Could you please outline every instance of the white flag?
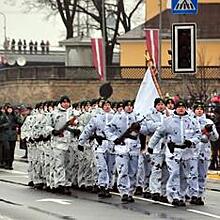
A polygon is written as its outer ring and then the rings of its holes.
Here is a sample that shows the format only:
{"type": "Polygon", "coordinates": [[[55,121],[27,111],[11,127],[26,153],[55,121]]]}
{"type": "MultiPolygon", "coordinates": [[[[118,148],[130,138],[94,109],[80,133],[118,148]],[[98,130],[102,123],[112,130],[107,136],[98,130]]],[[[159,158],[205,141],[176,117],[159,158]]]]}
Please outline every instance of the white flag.
{"type": "Polygon", "coordinates": [[[151,73],[150,68],[148,68],[141,84],[135,100],[134,107],[134,111],[137,115],[139,121],[140,120],[147,115],[154,106],[154,99],[160,97],[153,80],[151,73]]]}

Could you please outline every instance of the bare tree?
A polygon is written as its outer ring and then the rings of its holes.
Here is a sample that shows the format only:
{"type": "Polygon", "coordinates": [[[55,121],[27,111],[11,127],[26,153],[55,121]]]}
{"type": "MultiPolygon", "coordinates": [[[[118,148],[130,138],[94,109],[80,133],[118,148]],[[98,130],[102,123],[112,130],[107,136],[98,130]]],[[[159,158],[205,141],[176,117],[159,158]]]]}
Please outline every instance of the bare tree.
{"type": "MultiPolygon", "coordinates": [[[[115,46],[117,43],[117,39],[120,34],[120,32],[125,33],[131,30],[131,22],[133,18],[135,13],[143,2],[143,0],[133,0],[133,6],[130,12],[126,11],[127,8],[124,0],[117,0],[105,1],[105,9],[103,12],[102,8],[103,0],[91,0],[91,6],[86,8],[82,5],[78,5],[79,12],[83,13],[90,16],[92,20],[90,24],[92,24],[94,28],[101,31],[103,36],[105,36],[106,58],[106,64],[111,66],[113,57],[113,53],[115,46]],[[109,15],[114,16],[114,22],[110,24],[108,22],[109,15]],[[122,27],[122,32],[120,28],[120,27],[122,27]]],[[[87,1],[89,0],[84,0],[84,5],[87,1]]],[[[131,1],[129,1],[129,2],[131,6],[131,1]]]]}
{"type": "Polygon", "coordinates": [[[51,16],[51,12],[53,12],[52,15],[55,14],[59,13],[64,24],[66,29],[66,39],[72,38],[73,36],[73,29],[74,17],[75,19],[77,5],[79,0],[23,0],[23,4],[27,9],[28,10],[40,10],[45,9],[46,6],[49,9],[50,13],[48,16],[51,16]]]}
{"type": "Polygon", "coordinates": [[[197,72],[196,75],[192,76],[185,76],[185,77],[187,80],[186,86],[189,93],[193,100],[199,99],[205,102],[208,98],[208,90],[210,86],[209,84],[209,80],[210,80],[207,73],[208,73],[208,68],[205,68],[205,66],[209,66],[210,62],[210,60],[206,61],[205,51],[202,48],[198,53],[198,66],[200,66],[201,67],[197,68],[197,72]]]}
{"type": "Polygon", "coordinates": [[[106,49],[106,64],[111,66],[113,58],[113,53],[115,46],[117,43],[117,39],[120,33],[125,33],[131,30],[131,24],[135,14],[140,7],[144,0],[127,0],[127,5],[125,0],[23,0],[23,4],[30,10],[37,9],[44,9],[45,5],[54,14],[59,13],[64,24],[66,29],[66,39],[73,37],[74,31],[74,26],[78,25],[75,19],[77,13],[82,13],[88,17],[86,25],[88,30],[88,26],[93,29],[100,30],[105,38],[104,40],[106,49]],[[105,3],[103,11],[103,7],[103,2],[105,3]],[[88,25],[88,20],[91,22],[88,25]],[[111,14],[111,20],[109,19],[111,14]]]}

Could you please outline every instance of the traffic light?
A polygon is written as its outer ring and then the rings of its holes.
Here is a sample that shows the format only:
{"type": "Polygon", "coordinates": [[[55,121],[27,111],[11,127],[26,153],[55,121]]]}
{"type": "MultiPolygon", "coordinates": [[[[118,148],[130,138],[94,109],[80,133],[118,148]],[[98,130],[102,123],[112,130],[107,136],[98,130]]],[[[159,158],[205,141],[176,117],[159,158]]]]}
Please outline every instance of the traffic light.
{"type": "Polygon", "coordinates": [[[188,73],[195,73],[196,71],[196,24],[184,24],[181,23],[177,24],[173,24],[172,29],[172,68],[174,73],[183,73],[181,74],[188,73]]]}

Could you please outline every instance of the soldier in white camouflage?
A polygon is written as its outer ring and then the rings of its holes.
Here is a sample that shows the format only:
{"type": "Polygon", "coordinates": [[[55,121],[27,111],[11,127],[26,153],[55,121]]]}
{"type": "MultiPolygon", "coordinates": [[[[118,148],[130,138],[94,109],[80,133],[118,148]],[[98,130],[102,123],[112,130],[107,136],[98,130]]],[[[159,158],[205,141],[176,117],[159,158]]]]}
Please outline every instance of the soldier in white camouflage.
{"type": "Polygon", "coordinates": [[[133,195],[136,189],[137,178],[138,160],[140,152],[140,142],[138,137],[139,135],[139,131],[140,127],[135,125],[135,129],[130,131],[129,130],[133,124],[138,121],[137,120],[136,116],[133,112],[133,104],[129,99],[123,103],[125,107],[123,112],[119,114],[115,114],[113,118],[109,124],[107,124],[105,132],[108,140],[112,141],[115,145],[114,149],[116,154],[116,164],[118,176],[117,183],[117,187],[120,193],[122,202],[134,202],[133,195]]]}
{"type": "Polygon", "coordinates": [[[114,172],[113,174],[115,163],[115,156],[113,152],[113,146],[110,141],[107,140],[104,131],[106,126],[111,120],[113,116],[113,112],[111,110],[111,103],[108,101],[103,101],[102,105],[102,109],[100,112],[90,119],[89,123],[86,125],[79,139],[79,150],[83,152],[84,148],[83,145],[91,138],[95,138],[97,142],[97,146],[95,149],[95,155],[97,168],[98,180],[98,184],[100,191],[97,195],[101,198],[108,198],[112,196],[109,192],[113,185],[112,179],[114,172]]]}
{"type": "Polygon", "coordinates": [[[70,126],[74,125],[74,120],[75,122],[73,111],[70,100],[68,96],[62,96],[57,107],[51,114],[49,126],[51,127],[52,133],[51,131],[52,137],[51,142],[53,153],[54,163],[54,167],[52,175],[54,179],[54,186],[57,192],[60,192],[66,194],[71,194],[70,187],[72,186],[72,182],[68,178],[67,171],[68,163],[70,160],[70,155],[68,150],[71,144],[72,135],[70,134],[75,130],[70,126]]]}
{"type": "MultiPolygon", "coordinates": [[[[168,172],[167,167],[165,161],[165,150],[166,148],[165,143],[165,139],[160,139],[160,141],[152,150],[148,145],[148,153],[150,154],[151,166],[151,172],[149,182],[149,189],[151,194],[151,198],[156,201],[158,201],[167,202],[166,195],[166,185],[168,177],[168,172]]],[[[160,127],[166,117],[165,110],[165,102],[164,100],[160,98],[156,98],[154,101],[154,108],[152,108],[150,113],[146,115],[146,119],[142,122],[142,133],[144,133],[150,137],[152,136],[158,127],[160,127]]]]}
{"type": "Polygon", "coordinates": [[[167,182],[166,190],[167,200],[175,206],[186,206],[185,202],[186,190],[185,185],[189,183],[189,169],[187,165],[187,160],[192,154],[191,149],[195,147],[199,143],[201,139],[201,132],[197,121],[190,116],[186,111],[186,105],[184,101],[178,101],[175,106],[175,110],[173,114],[165,119],[155,132],[151,138],[149,142],[149,147],[154,150],[154,149],[163,138],[166,138],[167,142],[166,155],[166,161],[168,168],[169,174],[169,178],[167,182]]]}

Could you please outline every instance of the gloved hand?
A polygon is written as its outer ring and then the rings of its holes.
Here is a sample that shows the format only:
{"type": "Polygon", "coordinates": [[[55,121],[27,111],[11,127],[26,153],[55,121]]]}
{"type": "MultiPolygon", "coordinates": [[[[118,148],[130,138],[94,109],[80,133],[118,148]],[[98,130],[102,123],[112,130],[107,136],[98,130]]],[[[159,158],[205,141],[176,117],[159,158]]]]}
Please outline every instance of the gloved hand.
{"type": "Polygon", "coordinates": [[[205,125],[205,130],[208,132],[212,132],[213,130],[213,125],[212,124],[209,124],[205,125]]]}
{"type": "Polygon", "coordinates": [[[103,139],[101,136],[100,136],[96,136],[95,138],[97,142],[101,147],[103,139]]]}
{"type": "Polygon", "coordinates": [[[121,140],[118,138],[117,138],[113,141],[115,145],[120,145],[121,144],[121,140]]]}
{"type": "Polygon", "coordinates": [[[153,149],[148,147],[148,152],[149,154],[153,154],[153,149]]]}
{"type": "Polygon", "coordinates": [[[80,145],[78,145],[78,150],[82,152],[84,152],[84,146],[80,145]]]}
{"type": "Polygon", "coordinates": [[[192,146],[192,142],[190,140],[186,140],[185,139],[184,144],[186,147],[187,148],[193,147],[192,146]]]}
{"type": "Polygon", "coordinates": [[[31,138],[29,138],[28,141],[29,142],[33,144],[34,143],[36,142],[31,138]]]}
{"type": "Polygon", "coordinates": [[[169,149],[170,153],[174,153],[175,145],[175,143],[171,141],[167,143],[167,145],[169,149]]]}
{"type": "Polygon", "coordinates": [[[44,138],[43,135],[40,135],[39,137],[34,140],[37,142],[43,141],[44,138]]]}
{"type": "Polygon", "coordinates": [[[58,130],[54,130],[56,129],[52,130],[52,133],[54,136],[58,136],[62,133],[58,130]]]}
{"type": "Polygon", "coordinates": [[[75,137],[79,137],[79,136],[81,132],[79,129],[73,129],[73,133],[75,137]]]}
{"type": "Polygon", "coordinates": [[[49,136],[43,138],[43,141],[46,142],[51,140],[51,135],[47,135],[49,136]]]}

